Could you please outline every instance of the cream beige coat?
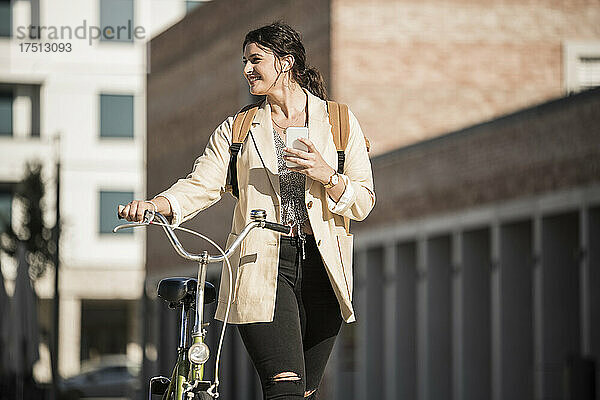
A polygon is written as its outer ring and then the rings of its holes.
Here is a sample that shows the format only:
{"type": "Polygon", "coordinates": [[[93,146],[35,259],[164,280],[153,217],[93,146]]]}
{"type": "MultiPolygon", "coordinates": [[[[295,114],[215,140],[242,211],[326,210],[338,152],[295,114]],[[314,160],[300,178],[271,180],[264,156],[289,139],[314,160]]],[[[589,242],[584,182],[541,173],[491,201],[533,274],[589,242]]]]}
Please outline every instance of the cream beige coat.
{"type": "MultiPolygon", "coordinates": [[[[375,200],[371,167],[362,131],[354,115],[350,111],[350,135],[346,153],[344,173],[354,192],[346,207],[334,214],[328,205],[325,189],[322,184],[307,177],[305,198],[311,226],[330,280],[339,303],[342,317],[347,323],[355,320],[352,304],[353,278],[352,265],[353,237],[345,231],[343,216],[356,220],[364,220],[373,207],[375,200]]],[[[250,220],[250,210],[255,209],[267,210],[267,220],[280,220],[280,190],[270,105],[265,100],[259,109],[252,123],[251,130],[238,155],[238,167],[239,199],[235,207],[231,232],[227,241],[228,246],[250,220]]],[[[231,259],[234,287],[233,299],[228,320],[232,323],[271,322],[274,314],[278,271],[279,234],[263,229],[253,229],[231,259]]],[[[196,160],[191,174],[160,194],[170,200],[174,213],[173,224],[179,224],[218,201],[223,194],[230,154],[229,149],[232,135],[231,128],[234,117],[230,117],[214,131],[203,154],[196,160]]],[[[333,141],[325,102],[309,93],[308,97],[309,137],[328,164],[337,170],[337,152],[333,141]]],[[[224,264],[222,271],[216,319],[224,320],[229,290],[229,277],[224,264]]]]}

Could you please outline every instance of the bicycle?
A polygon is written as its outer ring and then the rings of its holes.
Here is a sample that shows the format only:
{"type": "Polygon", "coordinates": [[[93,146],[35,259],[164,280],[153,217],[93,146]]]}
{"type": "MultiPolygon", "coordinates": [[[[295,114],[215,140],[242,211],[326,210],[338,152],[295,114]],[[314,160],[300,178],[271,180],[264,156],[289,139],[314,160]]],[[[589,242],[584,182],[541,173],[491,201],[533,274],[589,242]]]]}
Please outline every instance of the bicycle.
{"type": "Polygon", "coordinates": [[[177,359],[170,378],[163,376],[151,377],[149,384],[149,400],[154,395],[161,395],[163,400],[204,400],[215,399],[219,397],[218,387],[219,383],[218,375],[221,351],[231,299],[232,287],[231,265],[229,258],[252,229],[258,227],[289,235],[291,227],[266,220],[266,212],[262,210],[251,210],[251,221],[242,231],[228,249],[224,250],[208,237],[186,228],[171,226],[166,218],[158,212],[146,211],[142,222],[124,224],[116,226],[112,231],[142,226],[156,225],[162,227],[175,250],[181,257],[199,263],[197,278],[182,278],[178,277],[161,279],[157,288],[157,295],[169,303],[170,308],[181,308],[179,332],[179,341],[177,359]],[[205,343],[206,329],[209,323],[202,323],[204,306],[216,301],[216,288],[206,280],[206,271],[208,264],[224,262],[228,265],[230,289],[226,311],[215,360],[215,381],[204,380],[204,365],[210,357],[210,350],[205,343]],[[209,255],[207,251],[197,254],[190,253],[182,246],[173,230],[181,230],[201,237],[217,248],[221,255],[209,255]],[[189,341],[188,324],[190,310],[195,310],[194,326],[191,332],[191,346],[189,341]]]}

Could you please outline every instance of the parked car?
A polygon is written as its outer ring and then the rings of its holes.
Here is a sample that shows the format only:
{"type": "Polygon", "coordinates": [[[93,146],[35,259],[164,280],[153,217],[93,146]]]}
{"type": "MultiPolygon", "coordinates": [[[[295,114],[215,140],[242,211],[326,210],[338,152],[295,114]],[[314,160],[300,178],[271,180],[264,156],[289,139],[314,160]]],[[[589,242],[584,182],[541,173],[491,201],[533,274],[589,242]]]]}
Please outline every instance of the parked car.
{"type": "Polygon", "coordinates": [[[125,356],[109,356],[83,365],[80,374],[76,375],[64,380],[61,385],[61,399],[66,400],[72,400],[89,397],[105,397],[132,398],[135,392],[139,387],[139,381],[140,365],[128,361],[125,356]]]}

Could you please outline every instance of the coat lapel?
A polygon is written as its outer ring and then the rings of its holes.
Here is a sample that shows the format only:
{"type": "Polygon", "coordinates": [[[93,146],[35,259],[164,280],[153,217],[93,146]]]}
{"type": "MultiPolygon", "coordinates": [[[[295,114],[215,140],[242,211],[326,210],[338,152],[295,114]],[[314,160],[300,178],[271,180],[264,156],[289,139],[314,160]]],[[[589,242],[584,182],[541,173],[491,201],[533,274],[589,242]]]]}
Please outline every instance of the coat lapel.
{"type": "MultiPolygon", "coordinates": [[[[252,136],[256,142],[256,146],[259,153],[259,159],[262,158],[268,179],[277,197],[280,201],[280,194],[279,179],[275,146],[273,138],[273,128],[270,116],[271,112],[270,106],[266,100],[258,110],[253,120],[251,130],[252,136]]],[[[255,145],[251,144],[252,148],[255,145]]]]}
{"type": "MultiPolygon", "coordinates": [[[[309,135],[309,139],[312,141],[316,148],[327,163],[335,169],[337,169],[337,155],[331,133],[331,127],[328,116],[326,103],[324,101],[305,90],[308,95],[309,135]]],[[[309,192],[315,181],[307,177],[305,189],[309,192]]]]}

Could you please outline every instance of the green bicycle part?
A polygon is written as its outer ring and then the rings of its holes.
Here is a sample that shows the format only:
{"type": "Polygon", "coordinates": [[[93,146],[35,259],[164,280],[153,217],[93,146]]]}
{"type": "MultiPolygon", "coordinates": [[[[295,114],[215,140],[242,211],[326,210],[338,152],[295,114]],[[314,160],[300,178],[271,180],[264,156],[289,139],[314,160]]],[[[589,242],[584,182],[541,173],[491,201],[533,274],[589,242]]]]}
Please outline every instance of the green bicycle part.
{"type": "MultiPolygon", "coordinates": [[[[162,400],[185,400],[183,396],[185,383],[197,381],[203,381],[204,365],[191,363],[188,358],[188,352],[189,348],[178,349],[178,357],[177,362],[173,370],[168,388],[163,395],[162,400]]],[[[203,342],[202,336],[194,336],[192,342],[194,344],[203,342]]]]}
{"type": "Polygon", "coordinates": [[[183,400],[183,391],[184,393],[183,385],[185,381],[185,377],[180,375],[178,375],[177,378],[177,387],[175,400],[183,400]]]}
{"type": "Polygon", "coordinates": [[[174,368],[170,378],[169,384],[166,391],[164,393],[162,397],[162,400],[169,400],[172,394],[176,375],[177,373],[177,364],[174,368]]]}
{"type": "Polygon", "coordinates": [[[178,357],[176,365],[173,370],[170,382],[168,387],[161,400],[183,400],[184,384],[186,381],[186,375],[188,375],[189,369],[189,362],[187,359],[187,348],[178,350],[178,357]],[[171,398],[174,393],[175,397],[171,398]]]}
{"type": "MultiPolygon", "coordinates": [[[[190,370],[189,378],[188,378],[190,382],[203,380],[204,364],[200,364],[200,365],[192,363],[191,364],[192,366],[190,370]]],[[[203,339],[202,336],[194,336],[192,340],[192,344],[203,343],[203,339]]]]}

